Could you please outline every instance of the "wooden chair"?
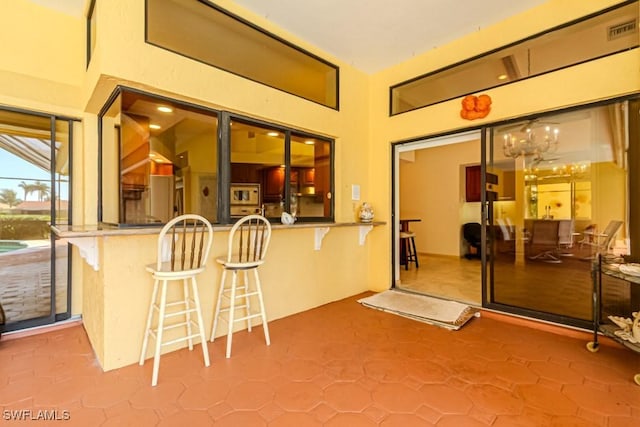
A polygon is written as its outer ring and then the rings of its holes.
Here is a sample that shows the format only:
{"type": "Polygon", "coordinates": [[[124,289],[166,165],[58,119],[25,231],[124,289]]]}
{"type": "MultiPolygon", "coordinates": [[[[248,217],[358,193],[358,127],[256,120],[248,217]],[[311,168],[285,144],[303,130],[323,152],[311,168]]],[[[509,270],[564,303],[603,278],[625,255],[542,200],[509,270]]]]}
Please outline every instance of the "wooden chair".
{"type": "Polygon", "coordinates": [[[154,283],[139,364],[144,365],[149,337],[153,337],[155,341],[152,387],[157,384],[161,352],[162,347],[188,340],[189,350],[193,350],[193,338],[199,338],[201,342],[205,367],[210,364],[197,286],[196,277],[204,271],[213,239],[213,230],[211,224],[204,218],[198,215],[186,214],[175,218],[164,226],[158,238],[157,249],[157,263],[145,267],[154,279],[154,283]],[[182,299],[167,301],[167,285],[172,282],[182,282],[182,299]],[[187,333],[175,339],[163,341],[163,333],[170,329],[178,329],[187,333]],[[165,320],[184,316],[184,321],[176,321],[166,324],[165,320]],[[153,313],[157,313],[157,326],[152,328],[153,313]],[[193,313],[197,319],[191,318],[193,313]],[[191,292],[188,288],[191,283],[191,292]]]}
{"type": "Polygon", "coordinates": [[[233,331],[235,322],[247,321],[247,330],[252,331],[252,319],[261,317],[266,344],[270,346],[270,340],[258,269],[263,263],[270,240],[271,232],[271,226],[268,220],[260,215],[249,215],[240,219],[232,228],[229,234],[227,255],[216,260],[222,267],[222,271],[211,336],[211,342],[214,341],[219,320],[227,321],[227,332],[226,357],[230,358],[231,352],[233,331]],[[258,300],[259,305],[258,310],[252,311],[251,300],[255,295],[258,300]],[[250,285],[248,271],[253,271],[253,286],[250,285]],[[227,283],[227,271],[233,273],[231,282],[227,283]],[[244,310],[244,316],[236,317],[236,310],[244,310]],[[242,271],[242,283],[238,284],[238,275],[242,271]],[[222,317],[225,312],[227,314],[226,318],[222,317]]]}

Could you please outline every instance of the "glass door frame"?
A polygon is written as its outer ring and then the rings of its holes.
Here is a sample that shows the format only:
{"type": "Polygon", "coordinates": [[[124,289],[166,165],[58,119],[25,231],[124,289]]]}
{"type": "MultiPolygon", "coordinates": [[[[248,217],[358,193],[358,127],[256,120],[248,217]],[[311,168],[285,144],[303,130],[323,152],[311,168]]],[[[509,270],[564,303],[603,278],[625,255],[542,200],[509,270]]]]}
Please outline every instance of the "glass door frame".
{"type": "MultiPolygon", "coordinates": [[[[56,309],[56,292],[57,288],[56,275],[56,237],[53,232],[49,230],[50,252],[50,271],[51,275],[50,296],[50,309],[48,315],[6,323],[1,326],[3,333],[16,331],[50,324],[69,319],[71,315],[71,278],[72,254],[70,243],[66,247],[68,254],[66,266],[68,273],[66,277],[66,310],[58,313],[56,309]]],[[[68,224],[72,225],[72,203],[73,137],[74,123],[80,123],[79,119],[42,113],[4,106],[0,106],[0,111],[50,119],[50,172],[49,183],[51,187],[51,198],[52,202],[50,208],[51,225],[57,223],[56,207],[55,203],[57,191],[55,178],[56,152],[55,145],[57,122],[66,122],[68,126],[68,158],[69,166],[68,191],[69,195],[68,206],[68,224]]]]}
{"type": "MultiPolygon", "coordinates": [[[[400,153],[458,143],[473,139],[479,139],[482,137],[481,132],[478,128],[474,128],[452,133],[440,134],[418,138],[412,140],[402,141],[391,144],[391,186],[392,190],[391,199],[391,268],[392,273],[391,288],[395,289],[400,282],[400,253],[398,239],[400,232],[400,178],[400,153]]],[[[483,285],[482,292],[482,300],[484,305],[485,297],[485,288],[483,285]]],[[[483,284],[485,280],[483,277],[483,284]]]]}

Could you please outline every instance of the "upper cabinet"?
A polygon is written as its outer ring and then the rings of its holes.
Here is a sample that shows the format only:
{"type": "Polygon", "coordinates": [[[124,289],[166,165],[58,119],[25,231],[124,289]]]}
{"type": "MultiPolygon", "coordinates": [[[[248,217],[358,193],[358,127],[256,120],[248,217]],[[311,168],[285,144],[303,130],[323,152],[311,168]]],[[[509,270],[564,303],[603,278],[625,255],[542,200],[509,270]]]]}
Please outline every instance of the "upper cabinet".
{"type": "MultiPolygon", "coordinates": [[[[515,186],[515,173],[511,171],[505,171],[501,180],[498,174],[490,173],[486,173],[486,182],[487,198],[494,200],[510,200],[514,198],[515,186]]],[[[465,166],[465,202],[481,202],[481,191],[481,165],[465,166]]]]}
{"type": "Polygon", "coordinates": [[[256,164],[244,163],[231,163],[231,183],[260,183],[261,181],[260,168],[259,170],[260,165],[256,164]]]}
{"type": "Polygon", "coordinates": [[[475,165],[473,166],[467,166],[465,169],[465,202],[481,202],[481,165],[475,165]]]}

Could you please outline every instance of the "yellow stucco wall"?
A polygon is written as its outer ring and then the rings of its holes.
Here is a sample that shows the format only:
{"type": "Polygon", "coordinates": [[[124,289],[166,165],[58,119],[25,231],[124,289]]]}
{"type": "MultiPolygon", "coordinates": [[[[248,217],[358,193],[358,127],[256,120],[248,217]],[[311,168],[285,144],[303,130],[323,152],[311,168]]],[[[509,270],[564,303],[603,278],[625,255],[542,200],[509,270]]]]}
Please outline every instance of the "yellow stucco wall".
{"type": "MultiPolygon", "coordinates": [[[[454,100],[393,117],[388,116],[389,86],[487,51],[617,3],[612,0],[552,0],[521,15],[476,32],[371,76],[359,71],[274,26],[264,18],[245,11],[230,0],[216,2],[235,13],[340,66],[340,111],[336,111],[193,61],[144,43],[144,1],[119,0],[97,1],[98,30],[96,47],[90,67],[85,71],[84,19],[71,18],[22,0],[4,1],[0,24],[0,37],[13,43],[0,45],[0,104],[68,115],[83,119],[83,137],[74,142],[74,219],[87,224],[95,223],[97,200],[97,114],[116,84],[123,84],[336,138],[335,200],[337,221],[353,221],[360,203],[351,201],[351,184],[361,185],[361,200],[372,202],[377,220],[390,221],[391,181],[391,142],[475,126],[508,118],[614,97],[640,91],[640,55],[634,50],[488,91],[493,99],[493,111],[484,119],[470,123],[459,118],[460,100],[454,100]]],[[[358,228],[333,228],[325,238],[322,251],[313,251],[313,229],[277,230],[263,274],[269,318],[281,317],[369,289],[382,291],[391,285],[391,233],[389,225],[374,228],[363,247],[357,244],[358,228]]],[[[150,291],[150,279],[140,267],[154,258],[152,236],[129,243],[131,238],[119,237],[105,239],[100,273],[74,266],[74,313],[86,312],[95,299],[103,295],[105,306],[90,308],[97,313],[87,327],[105,369],[135,362],[144,321],[140,303],[150,291]],[[111,318],[105,304],[130,304],[132,317],[111,318]]],[[[202,279],[203,301],[213,294],[214,272],[211,268],[202,279]]],[[[219,254],[224,234],[217,233],[213,254],[219,254]]]]}

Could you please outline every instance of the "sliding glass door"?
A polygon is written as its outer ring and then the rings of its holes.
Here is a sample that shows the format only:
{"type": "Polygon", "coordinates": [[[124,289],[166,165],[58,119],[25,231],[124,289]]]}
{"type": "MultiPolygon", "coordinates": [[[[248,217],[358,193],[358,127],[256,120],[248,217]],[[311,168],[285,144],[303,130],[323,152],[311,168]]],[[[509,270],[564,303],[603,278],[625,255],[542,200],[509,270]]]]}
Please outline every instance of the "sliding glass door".
{"type": "Polygon", "coordinates": [[[4,315],[3,332],[54,322],[69,317],[70,309],[70,299],[68,279],[69,252],[67,243],[56,241],[52,236],[49,224],[69,224],[69,194],[70,148],[72,137],[72,120],[59,120],[53,116],[6,110],[0,110],[0,302],[4,315]]]}
{"type": "MultiPolygon", "coordinates": [[[[627,156],[637,152],[638,134],[628,110],[634,107],[637,115],[638,101],[625,101],[577,109],[500,124],[477,131],[397,144],[393,148],[393,287],[483,306],[497,310],[579,327],[590,327],[593,315],[591,269],[596,255],[601,254],[614,262],[634,250],[630,230],[635,226],[633,212],[638,212],[632,189],[634,169],[628,166],[627,156]],[[407,261],[407,246],[412,236],[416,242],[419,264],[407,261]]],[[[640,298],[626,283],[603,283],[603,314],[632,313],[640,298]]]]}
{"type": "MultiPolygon", "coordinates": [[[[597,252],[613,257],[628,253],[628,213],[626,151],[626,103],[617,103],[526,120],[490,129],[485,152],[487,195],[486,230],[488,242],[488,305],[505,310],[580,326],[587,325],[592,317],[591,290],[591,263],[597,252]]],[[[624,289],[609,288],[607,297],[611,304],[624,304],[628,299],[624,289]]]]}

